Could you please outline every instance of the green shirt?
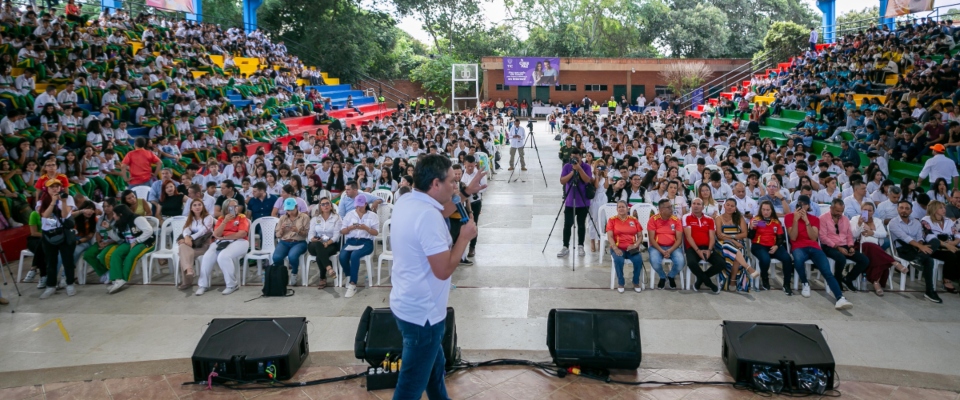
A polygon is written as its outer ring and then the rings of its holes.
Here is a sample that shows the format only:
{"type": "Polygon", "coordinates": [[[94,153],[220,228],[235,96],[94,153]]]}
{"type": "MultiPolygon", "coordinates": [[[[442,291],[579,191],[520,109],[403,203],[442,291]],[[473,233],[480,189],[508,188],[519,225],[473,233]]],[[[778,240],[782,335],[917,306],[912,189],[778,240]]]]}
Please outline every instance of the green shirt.
{"type": "Polygon", "coordinates": [[[40,214],[36,211],[34,211],[29,215],[28,222],[28,226],[34,226],[41,227],[42,219],[40,214]]]}

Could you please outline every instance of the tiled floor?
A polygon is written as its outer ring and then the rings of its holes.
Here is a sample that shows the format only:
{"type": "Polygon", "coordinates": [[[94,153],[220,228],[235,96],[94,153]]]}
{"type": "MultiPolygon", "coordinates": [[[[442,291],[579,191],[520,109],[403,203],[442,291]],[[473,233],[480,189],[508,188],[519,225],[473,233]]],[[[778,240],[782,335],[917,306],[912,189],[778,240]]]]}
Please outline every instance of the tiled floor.
{"type": "MultiPolygon", "coordinates": [[[[763,395],[725,385],[664,386],[660,385],[631,386],[607,384],[579,377],[557,378],[529,368],[504,366],[460,371],[447,378],[448,395],[453,399],[499,400],[568,399],[605,399],[642,400],[699,399],[710,400],[770,398],[763,395]]],[[[363,379],[307,387],[237,391],[219,387],[208,390],[202,386],[181,384],[193,380],[190,374],[100,380],[0,389],[0,399],[114,399],[274,399],[391,399],[393,390],[366,391],[363,379]]],[[[953,392],[856,382],[842,382],[838,390],[843,398],[862,400],[895,399],[908,400],[959,400],[960,394],[953,392]]],[[[626,381],[654,381],[663,382],[682,381],[729,382],[730,378],[723,372],[639,369],[635,374],[616,374],[614,379],[626,381]]],[[[309,367],[301,370],[289,383],[329,378],[355,372],[357,367],[309,367]]]]}

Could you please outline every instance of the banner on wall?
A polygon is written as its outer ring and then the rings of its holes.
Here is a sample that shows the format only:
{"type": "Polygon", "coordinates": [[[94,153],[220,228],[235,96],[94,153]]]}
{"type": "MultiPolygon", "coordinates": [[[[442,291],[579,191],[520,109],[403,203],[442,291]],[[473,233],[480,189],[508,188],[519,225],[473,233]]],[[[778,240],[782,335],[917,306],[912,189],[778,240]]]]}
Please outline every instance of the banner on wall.
{"type": "Polygon", "coordinates": [[[554,86],[559,84],[560,62],[558,57],[503,57],[504,75],[504,85],[513,86],[554,86]]]}
{"type": "Polygon", "coordinates": [[[194,2],[193,0],[146,0],[146,5],[153,7],[165,9],[190,13],[195,13],[194,2]]]}
{"type": "Polygon", "coordinates": [[[884,10],[884,17],[890,18],[893,17],[927,11],[932,11],[934,3],[934,0],[888,0],[886,10],[884,10]]]}

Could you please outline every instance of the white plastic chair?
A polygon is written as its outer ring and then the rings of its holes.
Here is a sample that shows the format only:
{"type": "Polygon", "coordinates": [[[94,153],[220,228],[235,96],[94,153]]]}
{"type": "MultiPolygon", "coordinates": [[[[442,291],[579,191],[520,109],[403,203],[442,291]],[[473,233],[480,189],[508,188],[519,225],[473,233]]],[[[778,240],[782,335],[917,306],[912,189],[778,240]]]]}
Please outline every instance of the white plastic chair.
{"type": "Polygon", "coordinates": [[[727,146],[719,145],[715,146],[715,147],[717,151],[717,159],[720,160],[724,159],[728,148],[727,146]]]}
{"type": "Polygon", "coordinates": [[[390,261],[392,268],[393,258],[390,242],[391,222],[393,220],[387,219],[381,226],[381,231],[384,236],[383,244],[384,243],[383,249],[377,261],[377,285],[381,285],[381,268],[385,261],[390,261]]]}
{"type": "MultiPolygon", "coordinates": [[[[310,267],[311,263],[316,263],[316,257],[308,252],[304,252],[302,258],[301,265],[302,285],[305,287],[309,285],[310,278],[310,267]]],[[[335,271],[339,271],[339,260],[338,255],[331,255],[329,258],[335,271]]],[[[338,274],[335,280],[335,286],[338,286],[341,278],[338,274]]],[[[318,269],[319,271],[319,264],[318,269]]]]}
{"type": "MultiPolygon", "coordinates": [[[[153,252],[151,251],[140,258],[139,262],[140,264],[139,270],[135,264],[133,267],[134,274],[143,275],[144,282],[142,283],[147,284],[149,279],[146,275],[146,268],[148,256],[153,252]]],[[[156,248],[156,237],[159,233],[160,227],[160,221],[158,218],[151,216],[145,216],[142,218],[145,218],[151,226],[153,230],[153,235],[155,238],[155,242],[154,251],[156,248]]]]}
{"type": "Polygon", "coordinates": [[[137,198],[147,200],[148,196],[151,191],[151,187],[149,186],[138,186],[131,189],[136,195],[137,198]]]}
{"type": "MultiPolygon", "coordinates": [[[[175,240],[182,234],[186,220],[185,216],[177,216],[164,221],[160,229],[158,243],[153,252],[146,254],[142,265],[144,284],[150,284],[153,273],[154,261],[158,261],[164,259],[169,260],[168,267],[175,279],[175,285],[179,285],[179,280],[180,276],[178,268],[179,260],[179,251],[175,240]]],[[[159,273],[159,261],[155,266],[159,273]]]]}
{"type": "MultiPolygon", "coordinates": [[[[598,228],[600,235],[600,250],[598,256],[598,262],[602,263],[606,247],[607,238],[606,235],[606,222],[613,216],[617,215],[617,203],[609,203],[602,205],[598,211],[598,228]]],[[[647,227],[643,226],[644,230],[647,227]]]]}
{"type": "MultiPolygon", "coordinates": [[[[384,203],[379,205],[377,210],[377,214],[379,221],[380,226],[383,226],[384,223],[392,218],[392,211],[393,205],[388,203],[384,203]]],[[[377,243],[384,243],[386,237],[383,230],[379,230],[377,235],[373,241],[374,243],[373,254],[377,254],[377,243]]]]}
{"type": "MultiPolygon", "coordinates": [[[[907,279],[911,282],[914,280],[915,275],[920,274],[919,270],[911,266],[909,261],[898,256],[896,248],[896,240],[889,228],[889,222],[885,227],[888,233],[888,237],[890,241],[890,245],[888,251],[895,259],[908,268],[907,274],[901,273],[900,286],[900,291],[905,291],[907,279]]],[[[942,269],[941,267],[943,263],[940,260],[932,259],[933,263],[933,269],[934,287],[936,288],[937,284],[936,282],[942,281],[941,274],[942,269]]],[[[891,290],[893,289],[892,276],[893,278],[893,268],[891,268],[888,283],[891,290]]]]}
{"type": "Polygon", "coordinates": [[[20,282],[22,278],[23,268],[26,257],[33,257],[35,254],[30,251],[25,249],[20,251],[20,256],[18,270],[16,281],[20,282]]]}
{"type": "Polygon", "coordinates": [[[242,270],[241,286],[246,284],[248,267],[248,260],[255,260],[257,263],[257,276],[262,276],[262,261],[271,261],[276,245],[275,229],[280,219],[273,217],[261,217],[254,221],[250,228],[250,233],[253,234],[259,225],[261,232],[259,249],[255,240],[251,240],[249,244],[249,251],[243,258],[240,267],[242,270]]]}
{"type": "Polygon", "coordinates": [[[377,189],[372,192],[372,194],[382,199],[384,204],[393,204],[394,195],[390,190],[384,189],[377,189]]]}
{"type": "Polygon", "coordinates": [[[827,215],[831,214],[830,213],[831,204],[818,204],[821,216],[827,215]]]}
{"type": "MultiPolygon", "coordinates": [[[[372,258],[373,252],[360,260],[366,264],[367,276],[367,287],[372,287],[372,276],[373,266],[372,258]]],[[[338,262],[336,263],[337,271],[336,286],[341,286],[345,287],[350,281],[344,279],[344,266],[338,262]]],[[[341,249],[339,254],[342,254],[346,239],[345,237],[341,236],[340,243],[341,249]]]]}

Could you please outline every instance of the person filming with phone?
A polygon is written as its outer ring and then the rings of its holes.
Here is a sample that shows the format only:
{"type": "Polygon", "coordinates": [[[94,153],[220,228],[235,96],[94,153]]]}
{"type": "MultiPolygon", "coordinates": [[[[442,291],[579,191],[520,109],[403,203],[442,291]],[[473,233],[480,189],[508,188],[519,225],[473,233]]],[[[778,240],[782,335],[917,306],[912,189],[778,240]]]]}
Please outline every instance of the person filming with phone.
{"type": "MultiPolygon", "coordinates": [[[[760,290],[770,290],[769,279],[769,268],[772,260],[777,260],[783,264],[783,271],[794,271],[793,263],[786,247],[786,232],[780,220],[772,203],[768,200],[763,200],[758,207],[758,215],[751,219],[749,226],[748,237],[752,243],[751,252],[758,261],[761,274],[761,285],[760,290]]],[[[784,291],[790,293],[791,289],[788,284],[784,284],[784,291]]]]}

